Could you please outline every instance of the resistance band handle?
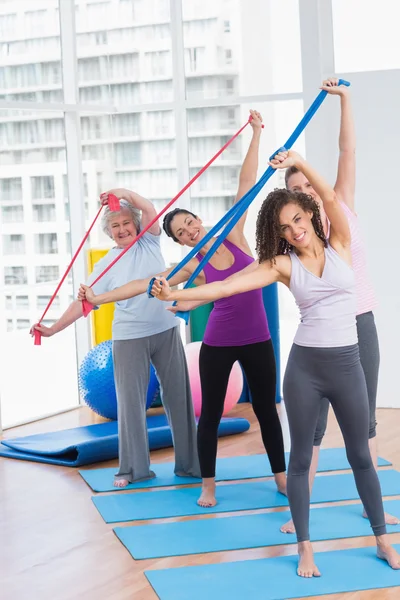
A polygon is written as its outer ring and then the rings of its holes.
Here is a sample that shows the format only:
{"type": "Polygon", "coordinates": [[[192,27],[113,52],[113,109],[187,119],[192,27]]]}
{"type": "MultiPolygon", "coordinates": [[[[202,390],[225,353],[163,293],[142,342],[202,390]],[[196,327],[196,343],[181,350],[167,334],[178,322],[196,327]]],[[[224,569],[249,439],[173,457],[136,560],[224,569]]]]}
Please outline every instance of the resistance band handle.
{"type": "Polygon", "coordinates": [[[87,300],[85,299],[83,300],[82,301],[82,312],[84,317],[86,318],[95,307],[87,300]]]}
{"type": "Polygon", "coordinates": [[[343,79],[339,79],[338,82],[338,86],[343,85],[347,87],[349,87],[351,85],[349,81],[343,79]]]}
{"type": "Polygon", "coordinates": [[[147,294],[148,298],[154,298],[153,294],[151,292],[153,286],[156,279],[156,277],[152,277],[147,288],[147,294]]]}
{"type": "Polygon", "coordinates": [[[34,345],[36,346],[40,346],[41,344],[41,340],[42,336],[40,332],[41,331],[39,331],[35,329],[34,332],[34,345]]]}
{"type": "MultiPolygon", "coordinates": [[[[254,118],[250,115],[248,122],[248,123],[252,123],[251,122],[253,119],[254,118]]],[[[264,124],[263,125],[262,123],[261,128],[264,129],[264,124]]]]}
{"type": "Polygon", "coordinates": [[[108,201],[107,203],[110,211],[115,212],[121,211],[120,210],[120,200],[113,194],[109,194],[108,197],[108,201]]]}

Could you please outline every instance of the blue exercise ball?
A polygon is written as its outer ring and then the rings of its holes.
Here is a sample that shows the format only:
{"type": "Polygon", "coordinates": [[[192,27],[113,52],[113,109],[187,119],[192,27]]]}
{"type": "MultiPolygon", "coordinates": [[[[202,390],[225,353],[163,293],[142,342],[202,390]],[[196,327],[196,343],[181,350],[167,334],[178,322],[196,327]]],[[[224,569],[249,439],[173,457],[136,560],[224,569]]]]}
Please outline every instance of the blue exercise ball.
{"type": "MultiPolygon", "coordinates": [[[[104,341],[90,350],[82,362],[79,372],[79,388],[81,396],[87,405],[96,413],[105,418],[112,420],[117,420],[117,402],[114,377],[112,354],[112,341],[104,341]]],[[[159,383],[153,366],[151,364],[150,378],[146,402],[146,410],[150,407],[157,398],[159,391],[159,383]]]]}

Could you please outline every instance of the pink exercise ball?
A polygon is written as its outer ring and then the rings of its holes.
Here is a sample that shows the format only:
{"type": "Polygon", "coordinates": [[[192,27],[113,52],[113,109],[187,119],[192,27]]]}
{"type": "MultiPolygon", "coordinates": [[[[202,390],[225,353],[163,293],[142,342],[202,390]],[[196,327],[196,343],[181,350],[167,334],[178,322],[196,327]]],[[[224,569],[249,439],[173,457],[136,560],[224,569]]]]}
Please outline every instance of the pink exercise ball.
{"type": "MultiPolygon", "coordinates": [[[[191,391],[195,414],[196,416],[200,416],[202,399],[200,378],[199,365],[199,355],[201,346],[201,342],[193,342],[185,345],[185,351],[189,374],[191,391]]],[[[243,388],[243,376],[241,368],[238,362],[234,363],[230,375],[227,390],[225,398],[223,415],[225,416],[236,404],[240,398],[243,388]]]]}

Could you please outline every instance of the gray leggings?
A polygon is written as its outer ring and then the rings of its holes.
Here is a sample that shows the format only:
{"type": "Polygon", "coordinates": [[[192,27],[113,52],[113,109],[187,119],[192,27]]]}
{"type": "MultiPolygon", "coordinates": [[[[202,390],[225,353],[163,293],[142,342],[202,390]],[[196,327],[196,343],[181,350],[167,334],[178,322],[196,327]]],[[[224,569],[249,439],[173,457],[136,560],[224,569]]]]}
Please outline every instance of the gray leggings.
{"type": "Polygon", "coordinates": [[[175,452],[175,473],[182,476],[186,475],[200,477],[200,471],[197,453],[197,434],[185,354],[178,327],[174,327],[164,332],[138,339],[113,341],[114,374],[118,405],[119,454],[119,471],[115,478],[126,479],[131,482],[153,477],[155,473],[150,470],[150,462],[146,416],[146,400],[151,362],[154,366],[161,386],[161,395],[166,414],[171,428],[175,452]]]}
{"type": "Polygon", "coordinates": [[[289,357],[283,384],[283,393],[289,424],[291,440],[290,460],[288,470],[287,489],[291,512],[299,542],[309,540],[309,507],[310,503],[309,472],[313,450],[313,439],[322,399],[329,398],[344,438],[347,457],[352,468],[358,492],[365,508],[375,535],[383,535],[386,531],[380,484],[370,454],[368,442],[369,409],[365,376],[360,362],[358,345],[335,348],[320,348],[304,347],[293,344],[289,357]]]}
{"type": "MultiPolygon", "coordinates": [[[[357,316],[357,326],[358,340],[361,364],[364,372],[367,386],[369,405],[369,437],[370,439],[376,436],[376,403],[378,380],[380,361],[379,342],[373,313],[371,311],[357,316]]],[[[320,446],[326,431],[329,408],[329,399],[324,398],[321,403],[321,407],[314,438],[314,446],[320,446]]]]}

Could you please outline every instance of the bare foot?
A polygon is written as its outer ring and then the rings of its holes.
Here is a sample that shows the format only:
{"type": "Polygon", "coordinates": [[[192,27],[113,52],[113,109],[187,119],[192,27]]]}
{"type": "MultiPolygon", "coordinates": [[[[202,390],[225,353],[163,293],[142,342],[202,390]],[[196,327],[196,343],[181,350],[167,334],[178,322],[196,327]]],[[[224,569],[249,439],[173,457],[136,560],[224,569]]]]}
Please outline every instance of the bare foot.
{"type": "Polygon", "coordinates": [[[286,474],[287,473],[284,472],[280,473],[276,473],[274,476],[275,482],[277,486],[278,491],[282,494],[286,496],[287,496],[287,483],[286,474]]]}
{"type": "Polygon", "coordinates": [[[114,487],[121,488],[123,488],[129,485],[129,481],[125,479],[115,479],[114,482],[114,487]]]}
{"type": "Polygon", "coordinates": [[[198,505],[205,508],[210,508],[216,506],[217,502],[216,500],[215,493],[216,487],[214,478],[206,478],[208,479],[203,479],[202,492],[197,502],[198,505]]]}
{"type": "Polygon", "coordinates": [[[295,529],[294,524],[292,520],[290,520],[284,524],[280,529],[281,532],[284,533],[288,533],[293,534],[295,533],[295,529]]]}
{"type": "Polygon", "coordinates": [[[389,544],[380,544],[378,541],[377,548],[377,554],[378,558],[386,561],[392,569],[399,570],[400,568],[400,556],[396,550],[389,544]]]}
{"type": "Polygon", "coordinates": [[[301,577],[309,578],[313,577],[317,577],[321,576],[321,574],[316,566],[314,561],[313,550],[310,542],[309,541],[305,542],[298,543],[299,561],[297,570],[297,574],[301,577]]]}
{"type": "MultiPolygon", "coordinates": [[[[394,516],[387,513],[385,513],[385,523],[388,525],[399,525],[400,523],[400,519],[394,516]]],[[[368,519],[367,513],[366,512],[364,508],[362,516],[367,519],[368,519]]]]}

